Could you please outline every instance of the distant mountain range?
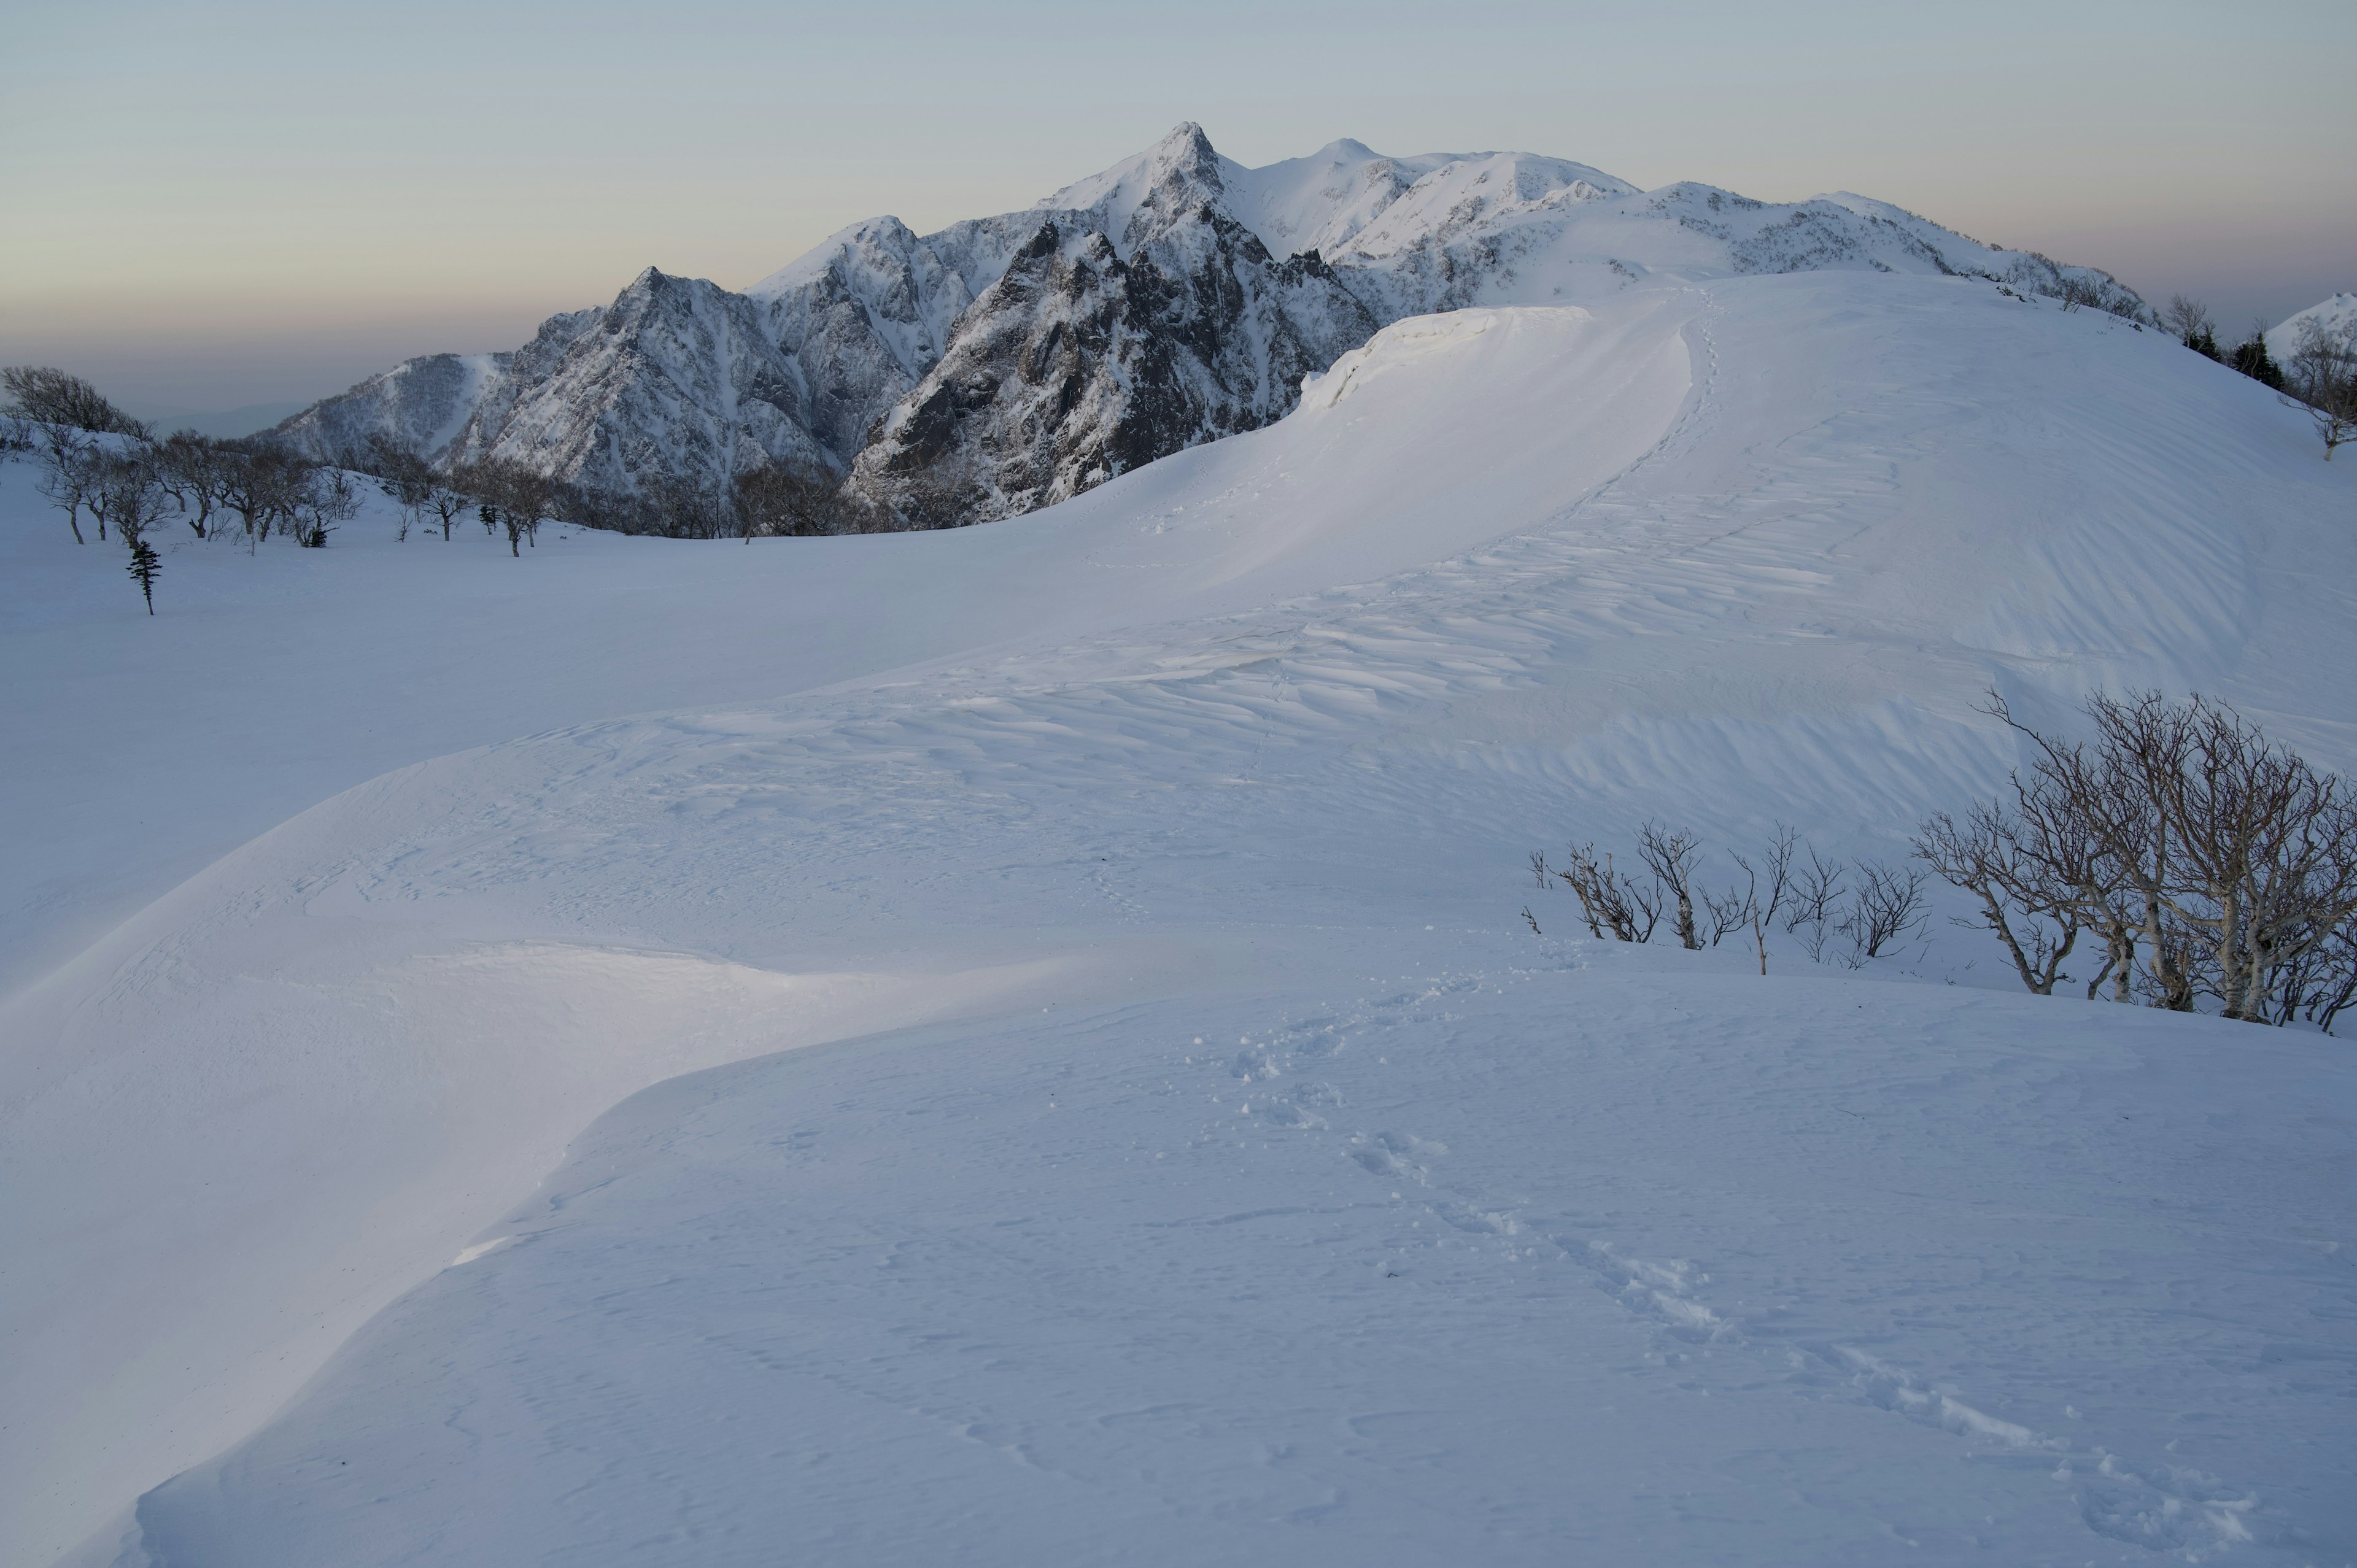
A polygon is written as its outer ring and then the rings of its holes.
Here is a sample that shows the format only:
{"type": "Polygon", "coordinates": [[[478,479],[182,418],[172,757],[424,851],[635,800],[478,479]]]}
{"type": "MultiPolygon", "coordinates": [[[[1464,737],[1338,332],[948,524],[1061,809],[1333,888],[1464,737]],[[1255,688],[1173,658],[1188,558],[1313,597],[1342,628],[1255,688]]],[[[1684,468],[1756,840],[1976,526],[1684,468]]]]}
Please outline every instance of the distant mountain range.
{"type": "Polygon", "coordinates": [[[306,410],[307,404],[297,402],[273,402],[221,410],[197,411],[168,409],[158,412],[145,412],[135,405],[130,410],[162,433],[188,430],[202,435],[219,438],[241,437],[264,431],[306,410]]]}
{"type": "Polygon", "coordinates": [[[743,293],[648,269],[608,305],[555,316],[512,352],[412,359],[279,424],[279,437],[324,461],[363,462],[372,437],[389,438],[442,465],[491,459],[522,464],[591,494],[655,505],[777,465],[838,489],[891,527],[954,527],[1034,510],[1188,446],[1273,423],[1296,406],[1303,381],[1395,319],[1474,305],[1578,303],[1657,280],[1834,269],[1975,276],[2145,318],[2144,302],[2105,274],[1979,243],[1893,206],[1845,193],[1774,205],[1691,182],[1646,192],[1591,166],[1519,152],[1386,157],[1351,140],[1255,170],[1225,158],[1189,123],[1145,151],[1021,210],[917,235],[891,216],[859,222],[743,293]]]}

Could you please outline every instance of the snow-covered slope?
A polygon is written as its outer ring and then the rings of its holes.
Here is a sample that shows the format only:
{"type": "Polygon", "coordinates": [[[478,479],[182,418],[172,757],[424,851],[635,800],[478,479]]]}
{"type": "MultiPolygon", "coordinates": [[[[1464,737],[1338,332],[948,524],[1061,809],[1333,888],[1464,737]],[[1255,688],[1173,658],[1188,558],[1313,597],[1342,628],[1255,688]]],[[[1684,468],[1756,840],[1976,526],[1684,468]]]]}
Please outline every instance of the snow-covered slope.
{"type": "Polygon", "coordinates": [[[2289,317],[2265,335],[2269,355],[2279,365],[2287,362],[2302,349],[2311,330],[2334,338],[2357,332],[2357,293],[2341,292],[2289,317]]]}
{"type": "Polygon", "coordinates": [[[1291,408],[1299,381],[1393,319],[1469,306],[1575,302],[1608,295],[1640,280],[1845,268],[1997,278],[2042,295],[2074,278],[2130,316],[2142,305],[2102,274],[1979,244],[1898,209],[1846,194],[1778,206],[1691,184],[1648,194],[1588,166],[1512,152],[1386,158],[1351,140],[1255,171],[1220,156],[1198,125],[1184,124],[1146,150],[1019,211],[918,236],[888,216],[852,226],[738,297],[706,282],[645,274],[610,306],[554,317],[533,345],[462,377],[450,355],[412,362],[287,421],[282,435],[319,458],[355,461],[376,433],[442,459],[520,461],[597,494],[655,499],[683,487],[708,492],[766,463],[850,474],[850,489],[902,527],[938,528],[1016,515],[1187,446],[1265,424],[1291,408]]]}
{"type": "Polygon", "coordinates": [[[274,789],[287,817],[5,1003],[1,1083],[6,1319],[0,1463],[9,1557],[155,1563],[889,1561],[955,1550],[969,1560],[1827,1562],[2338,1561],[2351,1553],[2350,1071],[2337,1041],[1986,989],[1991,954],[1946,930],[1869,979],[1819,970],[1780,943],[1765,981],[1734,960],[1571,943],[1521,868],[1528,849],[1666,816],[1723,843],[1789,819],[1830,850],[1894,854],[1919,812],[1995,785],[2016,751],[1971,704],[1991,682],[2042,716],[2098,683],[2216,692],[2330,766],[2355,763],[2352,478],[2266,390],[2123,320],[2019,299],[1983,282],[1858,272],[1634,286],[1580,307],[1486,308],[1394,324],[1315,381],[1295,413],[987,530],[736,546],[552,535],[520,563],[425,541],[234,560],[174,549],[156,622],[6,477],[29,598],[9,606],[5,724],[58,770],[5,811],[34,858],[11,896],[66,903],[76,866],[195,842],[274,789]],[[487,607],[396,666],[369,635],[464,594],[487,607]],[[393,729],[417,760],[315,805],[284,782],[377,757],[393,729]],[[440,718],[464,672],[513,686],[440,718]],[[615,716],[613,681],[667,711],[615,716]],[[236,746],[189,743],[235,715],[236,746]]]}

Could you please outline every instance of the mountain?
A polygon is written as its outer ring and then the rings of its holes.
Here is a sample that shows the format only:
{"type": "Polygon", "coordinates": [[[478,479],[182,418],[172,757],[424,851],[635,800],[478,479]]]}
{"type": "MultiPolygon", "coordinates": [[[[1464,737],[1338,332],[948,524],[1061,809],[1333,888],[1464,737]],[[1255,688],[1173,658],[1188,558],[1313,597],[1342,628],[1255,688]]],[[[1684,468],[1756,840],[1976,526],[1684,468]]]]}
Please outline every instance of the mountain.
{"type": "Polygon", "coordinates": [[[135,408],[131,411],[163,434],[185,430],[217,438],[236,438],[269,429],[310,406],[303,403],[285,402],[251,404],[222,410],[168,410],[149,412],[135,408]]]}
{"type": "Polygon", "coordinates": [[[2280,366],[2298,352],[2311,330],[2330,335],[2344,335],[2357,330],[2357,293],[2339,292],[2326,299],[2294,315],[2264,335],[2270,357],[2280,366]]]}
{"type": "Polygon", "coordinates": [[[1143,152],[1018,211],[918,235],[889,216],[856,224],[742,294],[648,269],[608,306],[558,316],[513,353],[413,360],[285,422],[279,437],[316,458],[360,463],[381,437],[445,463],[519,462],[571,485],[630,526],[657,526],[685,492],[713,493],[746,471],[776,465],[824,479],[887,528],[938,528],[1023,513],[1199,443],[1265,425],[1296,405],[1301,382],[1394,320],[1467,306],[1595,301],[1646,281],[1836,269],[1976,277],[2142,317],[2142,301],[2104,274],[1969,240],[1902,209],[1846,193],[1776,205],[1689,182],[1648,192],[1584,164],[1512,152],[1387,157],[1352,140],[1255,170],[1226,158],[1189,123],[1143,152]]]}

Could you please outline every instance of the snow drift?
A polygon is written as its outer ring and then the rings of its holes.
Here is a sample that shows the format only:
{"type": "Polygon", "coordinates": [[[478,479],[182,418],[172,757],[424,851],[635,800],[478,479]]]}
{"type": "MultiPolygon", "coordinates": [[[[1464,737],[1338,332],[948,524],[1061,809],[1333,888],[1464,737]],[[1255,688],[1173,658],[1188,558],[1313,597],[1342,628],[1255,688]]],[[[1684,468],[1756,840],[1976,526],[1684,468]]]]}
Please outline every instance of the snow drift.
{"type": "Polygon", "coordinates": [[[1528,849],[1664,815],[1726,843],[1791,820],[1829,848],[1894,853],[1921,811],[1996,786],[2017,753],[1972,703],[1991,683],[2043,719],[2100,684],[2212,692],[2330,766],[2352,764],[2351,484],[2266,391],[2118,317],[2059,310],[1975,280],[1867,271],[1637,285],[1575,306],[1482,306],[1391,326],[1313,381],[1292,414],[988,530],[730,547],[577,536],[520,564],[414,542],[293,566],[171,554],[192,596],[279,595],[256,612],[161,617],[144,688],[69,673],[125,636],[113,596],[14,612],[16,666],[59,675],[0,714],[42,756],[90,751],[91,823],[11,892],[54,908],[73,859],[204,839],[254,796],[263,761],[207,760],[149,840],[122,826],[254,628],[390,625],[500,570],[548,575],[428,657],[461,669],[528,650],[532,680],[459,715],[354,638],[265,668],[238,702],[262,753],[299,723],[320,790],[5,1005],[9,1279],[1,1467],[13,1557],[158,1563],[896,1560],[955,1539],[974,1560],[1357,1561],[1383,1556],[1792,1563],[1925,1561],[2336,1560],[2357,1546],[2348,1498],[2350,1073],[2336,1041],[1986,988],[1994,956],[1941,931],[1874,978],[1567,941],[1521,866],[1528,849]],[[417,760],[361,782],[388,727],[417,760]]]}

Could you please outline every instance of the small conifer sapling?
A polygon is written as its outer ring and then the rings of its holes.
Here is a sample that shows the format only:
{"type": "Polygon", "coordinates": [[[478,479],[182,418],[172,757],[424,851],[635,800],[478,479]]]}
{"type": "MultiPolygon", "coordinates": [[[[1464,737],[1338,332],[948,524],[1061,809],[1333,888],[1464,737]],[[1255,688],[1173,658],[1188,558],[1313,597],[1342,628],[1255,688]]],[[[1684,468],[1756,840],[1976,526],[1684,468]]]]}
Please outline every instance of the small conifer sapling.
{"type": "Polygon", "coordinates": [[[154,583],[160,573],[160,559],[156,551],[143,539],[135,538],[132,543],[128,573],[139,583],[150,617],[154,615],[153,601],[154,583]]]}

